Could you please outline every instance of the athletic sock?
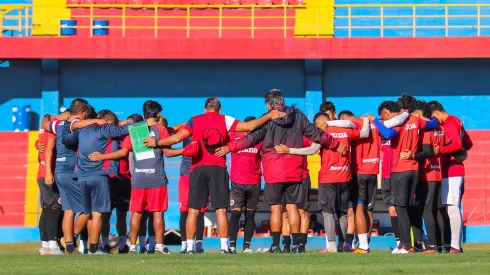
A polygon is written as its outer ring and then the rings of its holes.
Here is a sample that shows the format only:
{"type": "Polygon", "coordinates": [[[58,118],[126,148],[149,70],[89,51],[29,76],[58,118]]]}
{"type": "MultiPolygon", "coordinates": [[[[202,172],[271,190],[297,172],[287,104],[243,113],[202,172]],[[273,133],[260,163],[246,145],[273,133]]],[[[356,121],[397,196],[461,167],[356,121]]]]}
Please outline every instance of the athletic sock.
{"type": "Polygon", "coordinates": [[[362,234],[358,234],[359,244],[359,248],[360,248],[364,250],[368,250],[369,248],[368,238],[368,234],[366,233],[362,234]]]}
{"type": "Polygon", "coordinates": [[[149,246],[149,250],[154,250],[156,246],[156,243],[155,236],[149,236],[148,239],[149,246]]]}
{"type": "Polygon", "coordinates": [[[196,240],[201,240],[202,242],[204,235],[204,217],[205,217],[204,213],[199,213],[197,221],[196,229],[196,233],[195,236],[196,240]]]}
{"type": "Polygon", "coordinates": [[[164,247],[164,245],[162,244],[155,244],[155,250],[159,250],[162,251],[164,247]]]}
{"type": "Polygon", "coordinates": [[[79,244],[79,251],[80,253],[84,253],[86,249],[87,250],[88,248],[88,241],[86,240],[81,240],[79,244]]]}
{"type": "Polygon", "coordinates": [[[108,236],[104,236],[101,238],[102,244],[103,248],[104,247],[109,244],[109,238],[108,236]]]}
{"type": "Polygon", "coordinates": [[[281,233],[279,232],[271,232],[272,240],[272,246],[277,247],[279,246],[280,241],[280,237],[281,233]]]}
{"type": "Polygon", "coordinates": [[[41,247],[44,248],[49,248],[49,242],[47,241],[42,241],[42,243],[41,247]]]}
{"type": "Polygon", "coordinates": [[[119,248],[120,250],[124,249],[127,243],[127,237],[125,236],[119,236],[119,248]]]}
{"type": "MultiPolygon", "coordinates": [[[[346,240],[348,232],[347,233],[348,225],[348,218],[346,213],[341,213],[341,215],[339,219],[339,224],[342,234],[343,239],[344,237],[344,242],[348,241],[346,240]]],[[[350,244],[352,245],[352,241],[350,244]]]]}
{"type": "Polygon", "coordinates": [[[450,219],[451,237],[451,247],[455,249],[460,249],[461,247],[462,222],[461,213],[459,207],[454,205],[448,205],[447,207],[447,211],[450,219]]]}
{"type": "Polygon", "coordinates": [[[181,240],[183,243],[186,242],[187,238],[186,237],[186,222],[188,214],[188,212],[182,212],[180,213],[179,224],[179,228],[181,236],[181,240]]]}
{"type": "Polygon", "coordinates": [[[299,245],[299,243],[300,233],[292,233],[293,245],[295,246],[299,245]]]}
{"type": "MultiPolygon", "coordinates": [[[[354,235],[354,234],[347,233],[345,239],[345,243],[346,243],[351,246],[353,245],[354,235]]],[[[366,235],[367,237],[367,234],[366,235]]]]}
{"type": "Polygon", "coordinates": [[[96,252],[98,248],[98,244],[92,244],[91,242],[89,249],[90,253],[94,253],[96,252]]]}
{"type": "Polygon", "coordinates": [[[48,244],[50,249],[56,249],[58,246],[58,244],[56,240],[51,240],[53,241],[49,241],[48,244]]]}
{"type": "Polygon", "coordinates": [[[196,247],[196,251],[204,249],[203,248],[203,240],[196,240],[195,247],[196,247]]]}
{"type": "Polygon", "coordinates": [[[291,244],[291,237],[289,236],[285,236],[281,237],[283,238],[283,245],[286,246],[290,246],[291,244]]]}
{"type": "Polygon", "coordinates": [[[195,243],[194,239],[189,239],[185,242],[187,242],[187,252],[192,251],[194,251],[194,241],[195,243]]]}
{"type": "Polygon", "coordinates": [[[186,251],[187,249],[187,241],[182,241],[181,244],[181,251],[186,251]]]}
{"type": "Polygon", "coordinates": [[[130,245],[130,250],[136,250],[136,245],[130,245]]]}
{"type": "Polygon", "coordinates": [[[239,224],[241,215],[241,211],[231,211],[231,214],[229,222],[229,232],[230,246],[232,247],[236,247],[236,243],[238,231],[239,231],[239,224]]]}
{"type": "Polygon", "coordinates": [[[394,235],[397,242],[397,247],[399,246],[400,242],[400,234],[398,222],[398,217],[396,216],[391,216],[392,230],[394,235]]]}
{"type": "Polygon", "coordinates": [[[332,213],[322,212],[324,220],[324,225],[328,242],[335,242],[335,221],[334,216],[332,213]]]}
{"type": "Polygon", "coordinates": [[[229,249],[228,242],[228,238],[220,238],[221,248],[221,250],[227,250],[229,249]]]}
{"type": "Polygon", "coordinates": [[[308,241],[308,234],[306,233],[301,233],[302,238],[301,240],[301,244],[306,245],[308,241]]]}
{"type": "Polygon", "coordinates": [[[66,249],[66,251],[70,253],[73,253],[75,251],[75,247],[73,242],[67,242],[65,243],[66,249]]]}
{"type": "Polygon", "coordinates": [[[140,250],[146,247],[146,236],[139,236],[139,242],[140,250]]]}
{"type": "Polygon", "coordinates": [[[255,211],[247,210],[246,213],[246,220],[244,232],[244,249],[250,247],[250,244],[254,233],[255,225],[255,211]]]}

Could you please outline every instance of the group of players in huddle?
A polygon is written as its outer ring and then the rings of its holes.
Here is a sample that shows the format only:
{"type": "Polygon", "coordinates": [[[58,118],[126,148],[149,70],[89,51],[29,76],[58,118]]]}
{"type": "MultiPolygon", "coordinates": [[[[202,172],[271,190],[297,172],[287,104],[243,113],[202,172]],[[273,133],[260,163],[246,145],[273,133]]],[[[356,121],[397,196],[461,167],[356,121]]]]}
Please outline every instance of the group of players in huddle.
{"type": "Polygon", "coordinates": [[[273,89],[266,93],[265,102],[268,112],[259,118],[247,117],[243,122],[222,114],[219,98],[211,97],[206,100],[203,114],[192,117],[189,121],[170,127],[162,114],[162,106],[157,102],[149,100],[143,104],[143,116],[135,114],[122,121],[110,110],[95,111],[85,99],[74,99],[69,110],[55,117],[46,115],[43,119],[38,142],[40,164],[38,178],[43,211],[39,223],[42,245],[40,255],[55,255],[75,252],[79,236],[79,251],[88,254],[107,254],[111,249],[109,242],[109,226],[112,210],[116,208],[120,253],[138,253],[137,242],[139,237],[139,253],[170,253],[163,241],[165,227],[164,214],[168,206],[167,180],[164,157],[182,156],[179,183],[180,230],[182,241],[181,254],[203,253],[204,214],[210,204],[215,209],[222,254],[235,254],[242,210],[245,215],[243,253],[252,253],[250,246],[255,227],[255,213],[258,204],[262,175],[265,182],[264,199],[271,207],[270,223],[272,240],[271,253],[305,253],[309,224],[308,212],[310,181],[306,155],[321,154],[321,167],[318,177],[318,203],[323,215],[327,244],[323,252],[353,252],[359,254],[369,254],[369,243],[381,156],[383,160],[381,169],[383,198],[388,208],[398,246],[392,252],[402,254],[423,251],[427,253],[462,253],[462,221],[459,207],[464,188],[464,161],[472,143],[458,118],[447,113],[438,101],[424,102],[404,94],[397,102],[385,101],[378,107],[379,119],[369,115],[357,118],[350,110],[337,113],[333,103],[324,101],[312,124],[304,114],[293,106],[286,106],[281,90],[273,89]],[[146,123],[149,128],[149,138],[144,139],[144,144],[133,144],[128,130],[132,123],[146,123]],[[138,160],[132,146],[152,148],[154,156],[138,160]],[[335,243],[336,218],[341,228],[340,244],[335,243]],[[231,172],[228,176],[225,155],[231,152],[231,172]],[[422,219],[425,221],[428,241],[423,245],[422,219]],[[131,211],[128,246],[126,216],[131,211]],[[174,150],[171,146],[181,142],[184,148],[174,150]],[[146,229],[149,233],[149,247],[146,249],[146,229]],[[60,229],[62,229],[63,246],[59,245],[60,229]],[[353,246],[355,232],[360,244],[353,246]],[[282,234],[284,247],[279,248],[282,234]],[[230,219],[226,211],[229,207],[231,211],[230,219]],[[412,247],[411,230],[415,238],[412,247]]]}

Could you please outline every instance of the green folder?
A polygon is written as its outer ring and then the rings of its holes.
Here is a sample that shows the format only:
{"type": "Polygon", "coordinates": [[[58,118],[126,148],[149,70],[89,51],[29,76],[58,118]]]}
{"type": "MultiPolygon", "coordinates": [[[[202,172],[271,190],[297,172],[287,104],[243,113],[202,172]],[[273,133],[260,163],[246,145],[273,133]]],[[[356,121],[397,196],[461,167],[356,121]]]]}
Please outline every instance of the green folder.
{"type": "Polygon", "coordinates": [[[135,157],[136,161],[148,159],[155,158],[154,149],[145,147],[143,140],[150,137],[149,130],[148,126],[146,122],[140,122],[142,123],[137,123],[129,125],[128,129],[132,144],[133,153],[135,157]]]}

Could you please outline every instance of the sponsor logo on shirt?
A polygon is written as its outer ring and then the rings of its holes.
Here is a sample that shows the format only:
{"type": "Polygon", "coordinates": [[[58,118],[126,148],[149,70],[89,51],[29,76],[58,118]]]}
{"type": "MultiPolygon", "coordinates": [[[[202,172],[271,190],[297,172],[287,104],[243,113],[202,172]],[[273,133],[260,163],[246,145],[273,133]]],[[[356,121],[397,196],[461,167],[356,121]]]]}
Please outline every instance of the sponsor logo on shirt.
{"type": "Polygon", "coordinates": [[[41,166],[45,166],[45,161],[41,161],[40,164],[41,166]]]}
{"type": "Polygon", "coordinates": [[[379,158],[372,158],[368,159],[362,159],[362,162],[365,163],[379,163],[379,158]]]}
{"type": "Polygon", "coordinates": [[[328,169],[330,170],[335,171],[346,171],[350,168],[347,166],[332,166],[328,169]]]}
{"type": "Polygon", "coordinates": [[[39,134],[42,134],[46,131],[44,129],[40,129],[39,132],[39,134]]]}
{"type": "Polygon", "coordinates": [[[418,129],[417,125],[414,123],[409,123],[405,125],[405,130],[409,131],[408,130],[418,129]]]}
{"type": "Polygon", "coordinates": [[[444,132],[442,131],[434,131],[434,136],[443,136],[444,134],[444,132]]]}
{"type": "Polygon", "coordinates": [[[348,136],[346,132],[341,132],[343,133],[331,133],[331,136],[335,138],[348,138],[348,136]]]}
{"type": "Polygon", "coordinates": [[[65,124],[65,121],[64,120],[62,121],[57,125],[60,126],[61,126],[65,124]]]}
{"type": "Polygon", "coordinates": [[[252,153],[256,154],[258,153],[258,149],[256,148],[250,148],[246,149],[243,150],[237,152],[239,153],[252,153]]]}
{"type": "Polygon", "coordinates": [[[382,142],[383,147],[384,146],[390,146],[391,144],[391,140],[386,140],[388,141],[382,142]]]}
{"type": "Polygon", "coordinates": [[[430,169],[433,170],[440,170],[441,166],[440,168],[440,165],[430,165],[430,169]]]}
{"type": "Polygon", "coordinates": [[[149,133],[150,138],[151,137],[155,137],[155,133],[152,131],[150,132],[149,133]]]}
{"type": "Polygon", "coordinates": [[[56,158],[56,161],[59,162],[65,162],[66,161],[66,157],[59,157],[61,158],[56,158]]]}
{"type": "Polygon", "coordinates": [[[153,168],[143,169],[135,168],[135,172],[138,173],[153,174],[157,171],[153,168]]]}

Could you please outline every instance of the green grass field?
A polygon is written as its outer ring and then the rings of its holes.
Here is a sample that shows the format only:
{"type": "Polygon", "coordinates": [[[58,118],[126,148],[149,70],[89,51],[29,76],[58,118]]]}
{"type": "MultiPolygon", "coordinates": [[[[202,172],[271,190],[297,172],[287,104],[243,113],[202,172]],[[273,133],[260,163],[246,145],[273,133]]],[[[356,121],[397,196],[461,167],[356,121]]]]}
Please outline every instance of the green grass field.
{"type": "Polygon", "coordinates": [[[313,251],[302,255],[281,254],[223,255],[212,253],[201,255],[119,255],[95,256],[81,255],[59,256],[37,256],[38,243],[27,243],[25,244],[12,244],[0,245],[0,274],[142,274],[262,274],[266,275],[279,274],[416,274],[465,274],[469,275],[480,274],[490,274],[490,244],[482,245],[466,245],[464,254],[454,255],[445,254],[433,255],[414,254],[410,255],[392,255],[385,251],[374,251],[369,255],[337,254],[321,254],[313,251]]]}

